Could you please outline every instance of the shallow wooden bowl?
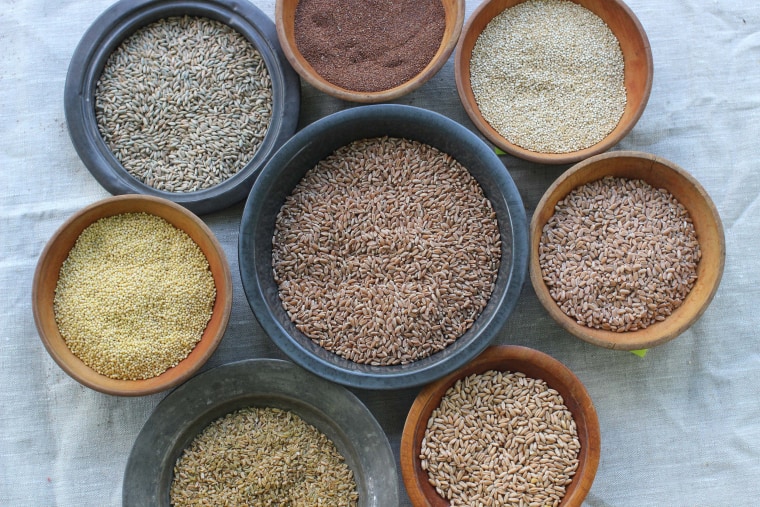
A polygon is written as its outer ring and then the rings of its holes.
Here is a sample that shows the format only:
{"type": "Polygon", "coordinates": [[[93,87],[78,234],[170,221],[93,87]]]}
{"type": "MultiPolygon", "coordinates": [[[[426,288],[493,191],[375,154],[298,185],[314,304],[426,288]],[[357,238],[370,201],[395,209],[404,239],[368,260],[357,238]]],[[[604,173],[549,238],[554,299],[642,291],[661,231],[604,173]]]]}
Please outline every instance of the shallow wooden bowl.
{"type": "Polygon", "coordinates": [[[439,405],[444,394],[456,381],[473,374],[483,373],[490,370],[520,372],[532,378],[541,379],[561,394],[575,421],[581,446],[578,469],[560,505],[564,507],[581,505],[591,487],[597,470],[600,457],[601,442],[598,418],[590,396],[581,382],[567,367],[547,354],[526,347],[502,345],[489,347],[470,363],[451,374],[425,387],[416,398],[407,417],[402,435],[400,454],[400,461],[403,480],[412,503],[416,507],[448,507],[450,503],[440,496],[429,482],[427,472],[421,468],[420,452],[427,424],[432,413],[439,405]]]}
{"type": "Polygon", "coordinates": [[[137,396],[151,394],[171,388],[190,378],[211,356],[222,339],[228,323],[232,302],[232,284],[229,266],[224,251],[211,230],[196,216],[183,207],[163,198],[141,195],[124,195],[105,199],[86,207],[73,215],[54,233],[40,255],[33,280],[32,303],[34,318],[40,338],[50,355],[65,372],[85,386],[107,394],[123,396],[137,396]],[[98,219],[119,214],[143,212],[161,217],[189,235],[206,255],[216,286],[216,298],[211,318],[200,340],[188,357],[159,376],[143,380],[118,380],[102,375],[88,366],[70,351],[60,333],[56,322],[53,304],[54,295],[61,267],[82,231],[98,219]]]}
{"type": "Polygon", "coordinates": [[[723,227],[715,205],[700,183],[683,169],[671,162],[653,155],[639,152],[621,151],[598,155],[575,165],[562,174],[547,190],[538,204],[530,224],[530,278],[537,296],[552,317],[566,330],[577,337],[598,346],[614,349],[633,350],[649,348],[669,341],[688,329],[705,311],[717,290],[723,273],[725,258],[725,241],[723,227]],[[578,186],[606,177],[611,176],[633,179],[642,179],[654,187],[667,189],[689,212],[700,246],[702,256],[697,268],[697,281],[682,305],[664,320],[637,331],[616,332],[590,328],[580,324],[563,312],[552,298],[542,278],[538,255],[538,250],[542,229],[553,214],[556,203],[578,186]]]}
{"type": "Polygon", "coordinates": [[[522,3],[526,0],[487,0],[479,6],[469,19],[457,46],[455,57],[455,80],[460,99],[469,117],[482,134],[496,146],[510,154],[529,161],[545,164],[562,164],[573,163],[603,152],[615,145],[630,132],[641,116],[647,104],[651,90],[653,77],[653,63],[650,45],[644,29],[630,8],[620,0],[571,0],[598,15],[608,26],[618,39],[623,54],[625,70],[624,81],[627,93],[626,107],[617,127],[598,143],[585,149],[567,153],[540,153],[517,146],[499,134],[481,115],[471,87],[470,74],[470,61],[473,49],[480,34],[492,19],[506,9],[522,3]]]}
{"type": "Polygon", "coordinates": [[[421,86],[439,71],[455,48],[460,36],[464,20],[465,8],[464,0],[441,0],[445,11],[445,27],[442,41],[434,57],[422,71],[411,79],[393,88],[375,92],[366,92],[350,90],[331,83],[319,75],[303,56],[297,47],[294,30],[295,13],[299,0],[277,0],[275,6],[275,23],[279,41],[285,55],[292,66],[305,81],[324,93],[343,100],[361,103],[378,103],[392,100],[407,94],[421,86]]]}

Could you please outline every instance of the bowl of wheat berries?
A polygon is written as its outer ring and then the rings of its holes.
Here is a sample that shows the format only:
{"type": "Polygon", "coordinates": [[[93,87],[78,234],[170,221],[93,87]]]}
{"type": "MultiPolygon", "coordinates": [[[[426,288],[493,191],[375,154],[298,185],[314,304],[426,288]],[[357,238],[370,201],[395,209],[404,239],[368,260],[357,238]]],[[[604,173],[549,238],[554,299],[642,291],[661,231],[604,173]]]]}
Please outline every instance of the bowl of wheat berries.
{"type": "Polygon", "coordinates": [[[510,175],[491,148],[465,127],[437,113],[410,106],[386,104],[355,107],[323,118],[297,133],[264,168],[247,201],[241,222],[238,251],[242,282],[249,304],[266,333],[296,363],[325,378],[349,386],[373,389],[392,389],[425,384],[456,369],[482,351],[500,331],[516,303],[527,269],[527,226],[522,201],[510,175]]]}
{"type": "Polygon", "coordinates": [[[139,193],[173,200],[199,215],[221,210],[245,199],[262,165],[296,129],[300,106],[300,80],[282,53],[273,22],[252,3],[227,0],[119,0],[103,12],[84,33],[70,61],[64,91],[65,114],[72,143],[85,166],[102,186],[114,195],[139,193]]]}
{"type": "Polygon", "coordinates": [[[456,85],[462,103],[471,120],[487,139],[511,155],[542,164],[561,164],[574,163],[607,150],[618,143],[635,125],[646,107],[652,86],[653,64],[649,42],[643,27],[629,7],[621,0],[489,0],[482,3],[469,18],[457,47],[454,61],[456,85]]]}
{"type": "Polygon", "coordinates": [[[80,210],[63,223],[50,239],[40,255],[33,280],[32,308],[39,335],[49,354],[65,372],[85,386],[110,395],[133,396],[152,394],[179,385],[198,371],[215,351],[226,330],[232,305],[232,284],[228,261],[214,234],[197,216],[172,201],[152,196],[130,194],[103,199],[80,210]]]}
{"type": "Polygon", "coordinates": [[[595,156],[573,166],[560,176],[545,192],[531,220],[530,278],[538,298],[549,313],[561,326],[575,336],[598,346],[626,350],[644,349],[667,342],[689,328],[706,310],[719,286],[725,262],[725,238],[720,218],[714,204],[701,184],[684,169],[667,160],[647,153],[620,151],[595,156]]]}
{"type": "Polygon", "coordinates": [[[403,480],[414,507],[531,505],[580,506],[591,487],[598,467],[601,445],[598,418],[590,396],[581,382],[565,365],[545,353],[525,347],[502,345],[487,348],[482,354],[460,369],[422,389],[411,407],[403,430],[400,451],[400,462],[403,480]]]}

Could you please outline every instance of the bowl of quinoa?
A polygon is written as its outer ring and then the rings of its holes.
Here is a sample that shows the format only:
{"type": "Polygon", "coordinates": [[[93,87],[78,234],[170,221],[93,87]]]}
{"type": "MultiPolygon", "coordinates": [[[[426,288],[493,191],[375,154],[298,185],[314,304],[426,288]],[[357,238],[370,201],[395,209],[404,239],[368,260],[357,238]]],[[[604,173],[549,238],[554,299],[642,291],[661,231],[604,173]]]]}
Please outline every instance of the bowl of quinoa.
{"type": "Polygon", "coordinates": [[[626,350],[644,349],[667,342],[688,329],[706,310],[719,286],[725,262],[725,240],[721,220],[713,202],[703,187],[685,170],[672,162],[648,153],[621,151],[598,155],[572,166],[548,188],[537,207],[530,224],[530,278],[538,298],[549,313],[562,327],[577,337],[601,347],[626,350]]]}
{"type": "Polygon", "coordinates": [[[600,461],[601,439],[598,418],[592,401],[582,382],[563,364],[547,354],[527,347],[501,345],[490,347],[468,364],[422,389],[411,407],[403,429],[400,452],[400,462],[403,481],[413,505],[439,507],[525,505],[580,506],[591,488],[600,461]]]}
{"type": "Polygon", "coordinates": [[[527,224],[521,199],[506,168],[488,146],[466,128],[439,114],[409,106],[373,105],[350,109],[321,119],[295,135],[266,167],[248,199],[241,222],[239,246],[241,277],[249,304],[268,335],[293,361],[327,379],[357,387],[388,389],[427,383],[464,364],[489,344],[503,326],[516,303],[527,269],[527,224]]]}
{"type": "Polygon", "coordinates": [[[509,154],[529,161],[547,164],[573,163],[607,150],[618,143],[635,126],[647,104],[653,81],[653,63],[649,41],[641,24],[628,6],[619,0],[490,0],[481,4],[468,20],[457,47],[455,57],[455,80],[461,101],[469,117],[484,136],[496,146],[509,154]]]}
{"type": "Polygon", "coordinates": [[[173,391],[157,406],[135,440],[124,472],[123,505],[127,507],[149,505],[173,506],[200,505],[329,505],[352,507],[382,507],[399,505],[399,487],[394,456],[387,437],[373,415],[357,397],[345,388],[315,376],[289,361],[269,359],[250,359],[226,364],[203,372],[173,391]]]}
{"type": "Polygon", "coordinates": [[[40,255],[34,277],[32,297],[34,319],[42,342],[51,356],[64,371],[83,385],[104,393],[123,396],[138,396],[159,392],[182,383],[195,373],[215,351],[227,327],[232,301],[232,284],[227,258],[212,231],[195,215],[176,203],[152,196],[126,195],[103,199],[75,213],[53,234],[40,255]]]}
{"type": "Polygon", "coordinates": [[[226,208],[245,198],[262,165],[296,129],[300,106],[300,81],[282,53],[273,22],[253,4],[218,0],[120,0],[103,12],[82,36],[69,65],[64,92],[65,113],[71,140],[81,160],[101,185],[114,195],[138,193],[157,196],[177,202],[199,215],[226,208]]]}

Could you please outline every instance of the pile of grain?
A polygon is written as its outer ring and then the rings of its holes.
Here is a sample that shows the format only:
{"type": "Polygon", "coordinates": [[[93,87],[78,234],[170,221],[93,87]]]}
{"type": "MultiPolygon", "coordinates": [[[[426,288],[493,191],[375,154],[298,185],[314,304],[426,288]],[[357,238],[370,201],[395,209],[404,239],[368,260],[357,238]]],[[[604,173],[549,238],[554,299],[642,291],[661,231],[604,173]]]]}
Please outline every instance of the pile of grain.
{"type": "Polygon", "coordinates": [[[638,330],[663,320],[682,304],[696,282],[701,250],[689,213],[667,190],[654,188],[642,180],[607,177],[578,187],[555,205],[555,212],[543,228],[538,251],[542,276],[552,297],[566,314],[587,327],[621,332],[638,330]]]}
{"type": "Polygon", "coordinates": [[[213,187],[233,176],[251,160],[263,141],[272,117],[272,87],[269,73],[259,52],[245,37],[223,23],[205,18],[186,16],[163,18],[138,30],[119,45],[110,56],[98,81],[95,94],[95,110],[98,128],[104,140],[116,158],[130,174],[146,185],[168,192],[192,192],[213,187]]]}
{"type": "Polygon", "coordinates": [[[378,365],[410,363],[445,348],[468,330],[490,299],[500,264],[501,244],[495,213],[474,177],[450,155],[418,142],[388,137],[360,140],[339,149],[308,172],[286,200],[278,216],[273,241],[273,270],[283,305],[296,326],[319,345],[354,362],[378,365]]]}
{"type": "Polygon", "coordinates": [[[292,412],[273,408],[259,408],[251,407],[234,412],[212,422],[193,440],[176,462],[170,492],[171,504],[176,507],[203,505],[213,506],[232,505],[245,505],[263,507],[291,506],[296,507],[330,506],[349,507],[358,505],[358,495],[353,473],[331,440],[325,435],[292,412]]]}
{"type": "Polygon", "coordinates": [[[83,230],[61,268],[54,296],[54,311],[59,330],[69,349],[87,365],[103,375],[116,379],[135,380],[154,377],[175,366],[191,352],[200,339],[210,319],[216,295],[216,289],[207,259],[199,247],[188,235],[160,217],[144,213],[126,213],[100,219],[83,230]]]}
{"type": "Polygon", "coordinates": [[[420,456],[422,469],[427,471],[429,482],[443,498],[448,499],[452,507],[522,505],[558,506],[579,465],[578,457],[580,446],[575,422],[561,395],[542,380],[528,377],[522,373],[490,370],[481,374],[473,374],[458,381],[446,391],[439,405],[430,416],[422,443],[420,456]]]}

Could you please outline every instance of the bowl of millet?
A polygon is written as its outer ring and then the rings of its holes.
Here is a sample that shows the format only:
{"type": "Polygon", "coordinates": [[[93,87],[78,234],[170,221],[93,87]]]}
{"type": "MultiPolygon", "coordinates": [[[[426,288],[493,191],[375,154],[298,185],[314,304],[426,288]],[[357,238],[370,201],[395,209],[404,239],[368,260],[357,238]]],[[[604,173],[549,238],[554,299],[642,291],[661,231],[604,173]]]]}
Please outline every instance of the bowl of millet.
{"type": "Polygon", "coordinates": [[[83,164],[106,190],[115,195],[137,193],[161,197],[181,204],[199,215],[224,209],[244,199],[263,164],[296,130],[300,106],[300,80],[282,53],[273,22],[252,3],[221,0],[120,0],[103,12],[84,33],[70,60],[64,91],[65,114],[71,140],[83,164]]]}
{"type": "Polygon", "coordinates": [[[649,42],[643,27],[629,7],[621,0],[489,0],[482,3],[470,17],[464,29],[455,53],[455,80],[461,101],[470,119],[485,137],[497,147],[509,154],[529,161],[545,164],[565,164],[574,163],[607,150],[616,144],[632,130],[646,107],[652,86],[653,64],[649,42]]]}
{"type": "Polygon", "coordinates": [[[701,184],[685,170],[672,162],[648,153],[621,151],[598,155],[572,166],[549,187],[538,204],[530,224],[530,278],[537,297],[555,321],[574,336],[601,347],[625,350],[646,349],[669,341],[687,330],[706,310],[719,286],[725,262],[725,239],[721,221],[715,205],[701,184]]]}
{"type": "Polygon", "coordinates": [[[238,254],[243,288],[255,316],[274,343],[296,363],[325,378],[349,386],[372,389],[394,389],[425,384],[456,369],[482,351],[500,331],[517,302],[527,269],[527,223],[521,198],[511,176],[494,152],[471,131],[442,115],[411,106],[386,104],[358,106],[326,117],[298,132],[268,163],[247,200],[240,226],[238,254]]]}
{"type": "Polygon", "coordinates": [[[180,205],[161,198],[136,194],[110,197],[92,204],[75,213],[58,228],[40,254],[33,280],[32,304],[35,323],[43,344],[56,363],[70,376],[85,386],[107,394],[122,396],[139,396],[163,391],[184,382],[201,368],[217,348],[227,327],[232,303],[232,284],[228,261],[214,234],[199,218],[180,205]]]}
{"type": "Polygon", "coordinates": [[[412,404],[403,429],[400,451],[400,463],[403,481],[414,507],[436,507],[524,505],[580,506],[591,488],[600,460],[601,442],[598,418],[592,401],[582,382],[563,364],[547,354],[527,347],[502,345],[489,347],[471,362],[449,375],[423,388],[412,404]]]}

